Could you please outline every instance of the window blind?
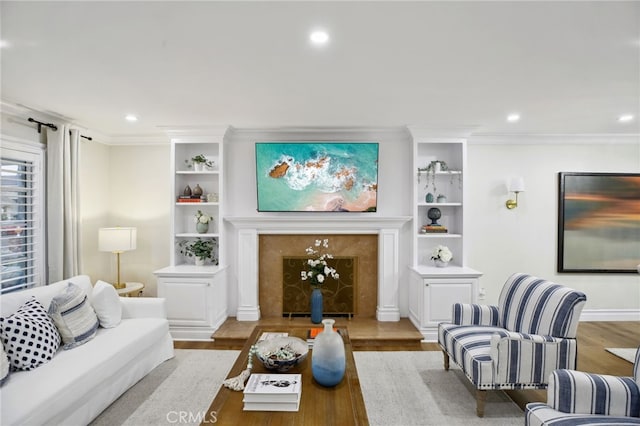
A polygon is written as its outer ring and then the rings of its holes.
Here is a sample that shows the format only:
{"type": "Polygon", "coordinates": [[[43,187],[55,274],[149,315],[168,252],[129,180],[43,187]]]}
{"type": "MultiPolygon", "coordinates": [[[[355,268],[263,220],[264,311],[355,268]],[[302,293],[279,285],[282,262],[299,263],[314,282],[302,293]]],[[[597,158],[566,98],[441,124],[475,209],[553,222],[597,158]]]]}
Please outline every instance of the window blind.
{"type": "Polygon", "coordinates": [[[42,183],[39,156],[29,160],[29,154],[20,153],[14,157],[9,150],[3,150],[0,161],[1,165],[0,190],[1,195],[0,214],[1,235],[0,240],[0,263],[1,267],[0,280],[0,293],[31,287],[38,284],[42,281],[42,265],[44,261],[42,254],[43,240],[43,216],[41,195],[42,183]]]}

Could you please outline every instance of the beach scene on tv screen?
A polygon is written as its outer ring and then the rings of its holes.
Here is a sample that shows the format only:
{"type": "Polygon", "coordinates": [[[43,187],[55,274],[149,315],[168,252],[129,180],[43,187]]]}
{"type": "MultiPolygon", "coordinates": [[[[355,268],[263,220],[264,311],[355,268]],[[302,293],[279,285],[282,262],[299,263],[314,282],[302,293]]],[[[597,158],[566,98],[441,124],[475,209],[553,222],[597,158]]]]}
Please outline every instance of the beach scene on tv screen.
{"type": "Polygon", "coordinates": [[[378,144],[369,142],[356,143],[310,142],[290,143],[268,142],[257,142],[256,147],[256,166],[258,205],[258,211],[268,212],[316,211],[349,212],[376,212],[377,206],[378,144]]]}

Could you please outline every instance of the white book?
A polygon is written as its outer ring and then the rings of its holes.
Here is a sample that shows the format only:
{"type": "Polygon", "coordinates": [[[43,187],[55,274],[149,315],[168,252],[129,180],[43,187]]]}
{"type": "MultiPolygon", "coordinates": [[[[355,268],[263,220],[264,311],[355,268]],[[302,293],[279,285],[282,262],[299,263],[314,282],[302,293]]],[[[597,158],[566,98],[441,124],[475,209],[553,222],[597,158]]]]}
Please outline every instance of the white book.
{"type": "Polygon", "coordinates": [[[288,337],[288,333],[284,332],[263,332],[260,337],[259,336],[258,342],[275,338],[282,337],[288,337]]]}
{"type": "Polygon", "coordinates": [[[282,402],[294,403],[299,402],[302,389],[301,374],[276,374],[264,373],[262,374],[251,374],[244,390],[244,397],[243,402],[248,403],[258,402],[265,403],[284,403],[282,402]]]}
{"type": "Polygon", "coordinates": [[[299,400],[296,402],[245,402],[243,410],[245,411],[299,411],[300,402],[299,400]]]}

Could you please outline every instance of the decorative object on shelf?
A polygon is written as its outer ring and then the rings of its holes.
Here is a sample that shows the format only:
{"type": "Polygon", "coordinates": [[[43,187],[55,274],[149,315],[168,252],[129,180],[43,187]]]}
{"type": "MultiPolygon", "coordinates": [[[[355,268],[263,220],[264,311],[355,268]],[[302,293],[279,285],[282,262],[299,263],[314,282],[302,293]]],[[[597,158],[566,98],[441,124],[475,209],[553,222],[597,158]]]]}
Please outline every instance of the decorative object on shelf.
{"type": "Polygon", "coordinates": [[[442,245],[438,245],[432,253],[431,258],[434,262],[437,267],[444,267],[448,266],[449,262],[452,260],[453,256],[449,248],[442,245]]]}
{"type": "Polygon", "coordinates": [[[191,161],[193,165],[194,169],[194,171],[200,172],[205,171],[207,167],[211,167],[213,166],[213,162],[209,160],[202,154],[199,154],[191,158],[191,161]]]}
{"type": "Polygon", "coordinates": [[[192,190],[190,186],[188,185],[187,184],[183,191],[183,195],[186,196],[192,196],[192,190]]]}
{"type": "Polygon", "coordinates": [[[433,193],[437,192],[436,184],[435,179],[435,174],[438,173],[449,170],[447,165],[445,161],[439,160],[432,160],[427,166],[422,168],[418,168],[418,181],[420,184],[420,178],[422,174],[426,172],[427,179],[425,187],[428,189],[430,184],[433,186],[433,193]]]}
{"type": "Polygon", "coordinates": [[[432,193],[430,192],[428,192],[425,197],[425,202],[430,203],[432,203],[434,201],[434,197],[432,193]]]}
{"type": "Polygon", "coordinates": [[[192,193],[193,196],[198,196],[198,197],[202,196],[203,192],[202,188],[198,185],[200,184],[195,184],[197,185],[193,188],[192,193]]]}
{"type": "Polygon", "coordinates": [[[115,253],[117,258],[117,281],[113,284],[116,289],[120,289],[126,287],[126,284],[120,281],[120,254],[126,251],[135,250],[136,248],[137,230],[135,227],[114,227],[110,228],[99,228],[99,250],[115,253]]]}
{"type": "Polygon", "coordinates": [[[217,243],[216,239],[202,239],[198,238],[197,240],[183,240],[178,243],[180,250],[180,254],[181,254],[187,257],[191,257],[195,258],[196,264],[198,266],[202,266],[207,259],[211,259],[213,264],[217,265],[218,261],[213,252],[214,248],[217,243]]]}
{"type": "Polygon", "coordinates": [[[515,193],[515,199],[510,199],[506,201],[506,207],[509,209],[515,209],[518,205],[518,194],[525,191],[524,181],[522,177],[515,177],[509,179],[508,186],[508,191],[515,193]]]}
{"type": "Polygon", "coordinates": [[[322,321],[324,326],[324,330],[316,336],[314,343],[312,354],[312,374],[317,383],[326,387],[331,387],[340,383],[344,377],[346,365],[344,342],[340,334],[334,330],[333,324],[336,322],[332,319],[326,319],[322,321]]]}
{"type": "Polygon", "coordinates": [[[271,339],[267,339],[259,342],[255,345],[255,354],[267,370],[275,371],[279,373],[284,373],[302,362],[307,357],[309,349],[306,341],[296,337],[276,337],[271,339]]]}
{"type": "Polygon", "coordinates": [[[339,279],[339,275],[335,269],[328,266],[326,259],[332,259],[334,255],[320,250],[329,248],[329,239],[317,240],[314,244],[306,249],[306,254],[311,257],[306,262],[310,270],[305,270],[301,271],[301,279],[304,281],[309,281],[313,288],[310,302],[311,306],[311,321],[316,324],[322,322],[322,295],[320,287],[327,278],[339,279]]]}
{"type": "Polygon", "coordinates": [[[440,203],[446,203],[447,201],[447,197],[445,195],[441,194],[439,194],[437,198],[437,202],[440,203]]]}
{"type": "Polygon", "coordinates": [[[207,201],[207,202],[214,203],[212,202],[217,202],[219,201],[219,197],[217,193],[211,193],[206,195],[208,196],[206,197],[207,201]]]}
{"type": "Polygon", "coordinates": [[[213,219],[213,217],[205,213],[204,213],[200,210],[198,210],[195,216],[196,228],[197,232],[200,233],[205,233],[207,232],[209,228],[209,224],[213,219]]]}
{"type": "Polygon", "coordinates": [[[431,219],[431,225],[439,225],[437,221],[437,220],[441,218],[441,212],[439,208],[433,207],[428,210],[427,215],[428,218],[431,219]]]}

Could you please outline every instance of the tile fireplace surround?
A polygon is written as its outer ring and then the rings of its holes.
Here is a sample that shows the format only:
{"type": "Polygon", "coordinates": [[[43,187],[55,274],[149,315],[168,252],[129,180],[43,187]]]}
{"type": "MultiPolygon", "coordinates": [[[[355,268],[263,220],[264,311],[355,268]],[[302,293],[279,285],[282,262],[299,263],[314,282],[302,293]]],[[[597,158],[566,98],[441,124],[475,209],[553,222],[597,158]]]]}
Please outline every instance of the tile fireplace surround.
{"type": "MultiPolygon", "coordinates": [[[[242,265],[236,265],[238,285],[237,292],[238,307],[235,318],[240,321],[255,321],[261,318],[260,300],[259,265],[260,254],[259,252],[260,242],[259,236],[264,234],[285,235],[334,236],[338,234],[373,234],[378,236],[378,268],[377,299],[375,311],[376,318],[380,321],[399,321],[400,317],[398,298],[399,231],[410,218],[403,217],[338,216],[316,216],[297,216],[242,217],[228,217],[224,219],[233,225],[237,232],[237,259],[243,259],[242,265]]],[[[264,312],[272,315],[274,311],[264,312]]],[[[304,251],[296,254],[304,255],[304,251]]]]}

